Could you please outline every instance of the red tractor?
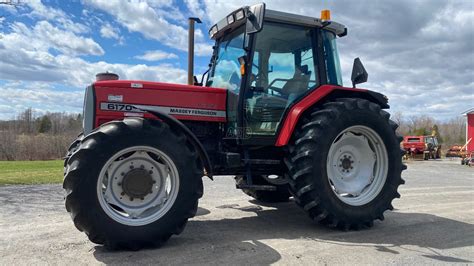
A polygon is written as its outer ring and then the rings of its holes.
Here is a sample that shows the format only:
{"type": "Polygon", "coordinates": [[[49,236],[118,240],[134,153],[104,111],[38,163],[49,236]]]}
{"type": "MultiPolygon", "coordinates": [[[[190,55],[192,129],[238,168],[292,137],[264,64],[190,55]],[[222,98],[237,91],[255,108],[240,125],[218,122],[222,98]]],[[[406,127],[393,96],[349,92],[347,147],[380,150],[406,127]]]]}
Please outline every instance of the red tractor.
{"type": "Polygon", "coordinates": [[[387,97],[379,93],[354,87],[359,83],[366,82],[368,76],[360,60],[355,59],[352,77],[353,88],[343,87],[336,38],[347,35],[346,27],[329,19],[329,11],[323,11],[321,19],[267,10],[264,3],[234,11],[209,29],[210,37],[216,41],[207,78],[192,85],[183,85],[133,80],[118,80],[118,76],[111,73],[98,75],[98,81],[87,87],[84,104],[83,134],[70,146],[65,162],[65,176],[63,186],[66,191],[65,205],[78,229],[85,232],[91,241],[112,248],[137,249],[146,246],[158,246],[174,235],[182,232],[188,220],[196,214],[199,199],[203,194],[202,176],[235,175],[238,188],[261,202],[288,201],[290,197],[314,220],[333,228],[358,229],[372,226],[375,219],[384,220],[384,211],[393,209],[391,201],[401,195],[396,191],[404,181],[400,174],[406,167],[402,164],[401,139],[396,133],[397,124],[389,119],[387,97]]]}

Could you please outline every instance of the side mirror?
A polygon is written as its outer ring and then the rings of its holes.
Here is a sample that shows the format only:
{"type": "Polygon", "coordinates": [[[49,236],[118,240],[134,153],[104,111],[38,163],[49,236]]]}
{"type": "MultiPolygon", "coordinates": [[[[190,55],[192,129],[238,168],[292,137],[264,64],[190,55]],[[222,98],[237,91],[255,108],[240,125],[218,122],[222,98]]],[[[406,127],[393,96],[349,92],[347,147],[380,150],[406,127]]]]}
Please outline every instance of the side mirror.
{"type": "Polygon", "coordinates": [[[247,10],[247,14],[246,33],[249,34],[256,33],[262,30],[265,13],[265,3],[261,3],[256,5],[250,6],[247,10]]]}
{"type": "Polygon", "coordinates": [[[355,58],[354,60],[352,72],[351,77],[353,88],[355,88],[355,85],[358,84],[366,82],[368,78],[368,74],[365,69],[360,59],[359,58],[355,58]]]}

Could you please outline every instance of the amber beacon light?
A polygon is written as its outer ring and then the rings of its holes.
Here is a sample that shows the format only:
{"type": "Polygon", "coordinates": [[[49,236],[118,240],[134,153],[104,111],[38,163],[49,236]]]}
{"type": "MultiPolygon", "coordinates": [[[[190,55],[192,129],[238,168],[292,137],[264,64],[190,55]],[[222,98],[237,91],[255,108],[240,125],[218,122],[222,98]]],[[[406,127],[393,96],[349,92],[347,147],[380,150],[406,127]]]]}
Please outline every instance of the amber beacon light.
{"type": "Polygon", "coordinates": [[[324,21],[329,21],[330,19],[330,10],[322,10],[321,13],[321,20],[324,21]]]}

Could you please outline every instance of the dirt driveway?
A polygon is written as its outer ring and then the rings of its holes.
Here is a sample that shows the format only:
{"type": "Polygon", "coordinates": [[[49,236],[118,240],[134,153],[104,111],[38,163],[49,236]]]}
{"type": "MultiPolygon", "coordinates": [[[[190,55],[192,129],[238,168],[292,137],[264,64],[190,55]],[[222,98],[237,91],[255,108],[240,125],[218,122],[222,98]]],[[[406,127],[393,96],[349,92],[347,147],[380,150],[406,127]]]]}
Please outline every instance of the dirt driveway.
{"type": "Polygon", "coordinates": [[[404,177],[407,181],[401,190],[402,198],[394,202],[395,211],[386,213],[384,222],[376,222],[374,228],[368,230],[344,232],[328,229],[313,223],[293,202],[263,206],[258,205],[240,191],[234,188],[233,177],[217,177],[214,182],[205,179],[205,195],[201,201],[198,216],[191,220],[182,234],[171,239],[164,247],[133,252],[110,252],[89,242],[84,235],[75,229],[63,205],[63,193],[60,185],[22,186],[0,186],[0,265],[23,264],[170,264],[204,264],[208,265],[237,264],[298,264],[309,265],[329,263],[334,264],[431,264],[450,262],[473,263],[474,257],[474,169],[462,166],[455,160],[409,162],[404,177]]]}

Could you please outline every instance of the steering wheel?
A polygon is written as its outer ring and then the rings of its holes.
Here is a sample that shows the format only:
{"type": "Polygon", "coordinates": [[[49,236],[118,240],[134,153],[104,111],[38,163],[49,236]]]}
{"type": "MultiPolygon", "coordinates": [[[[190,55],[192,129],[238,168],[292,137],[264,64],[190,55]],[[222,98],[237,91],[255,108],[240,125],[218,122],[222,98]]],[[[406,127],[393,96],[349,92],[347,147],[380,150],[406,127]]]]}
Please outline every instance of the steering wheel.
{"type": "Polygon", "coordinates": [[[284,92],[283,94],[283,89],[275,87],[272,87],[273,84],[278,81],[285,81],[287,82],[291,79],[287,79],[277,78],[278,79],[274,79],[265,89],[265,91],[270,90],[271,90],[275,91],[279,93],[283,96],[287,95],[284,92]]]}

